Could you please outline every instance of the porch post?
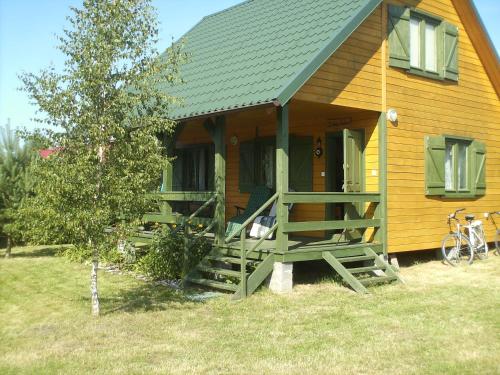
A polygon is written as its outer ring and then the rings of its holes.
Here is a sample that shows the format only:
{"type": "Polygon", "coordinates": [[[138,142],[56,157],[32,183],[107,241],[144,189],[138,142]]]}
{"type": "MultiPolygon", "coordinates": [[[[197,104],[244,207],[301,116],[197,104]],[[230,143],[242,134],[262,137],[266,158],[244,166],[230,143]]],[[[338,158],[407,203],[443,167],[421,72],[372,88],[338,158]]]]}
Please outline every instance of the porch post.
{"type": "Polygon", "coordinates": [[[387,228],[387,196],[388,198],[387,189],[387,126],[386,113],[381,111],[379,118],[378,125],[378,137],[379,159],[379,185],[380,201],[378,209],[378,216],[381,220],[381,224],[377,238],[382,243],[383,253],[386,260],[388,259],[388,252],[387,245],[388,241],[387,228]]]}
{"type": "Polygon", "coordinates": [[[288,221],[288,208],[283,202],[285,193],[289,191],[289,108],[289,104],[286,104],[277,108],[276,154],[276,190],[278,194],[277,217],[278,227],[276,237],[276,249],[278,253],[285,253],[288,249],[288,234],[284,232],[284,226],[288,221]]]}
{"type": "MultiPolygon", "coordinates": [[[[165,155],[167,159],[163,167],[161,192],[171,192],[173,189],[173,163],[168,158],[172,157],[175,147],[176,141],[180,133],[186,124],[182,123],[178,123],[175,128],[174,132],[170,135],[166,133],[163,134],[163,144],[165,148],[165,155]]],[[[160,211],[162,215],[168,215],[172,214],[172,209],[171,204],[167,201],[163,201],[160,206],[160,211]]]]}
{"type": "Polygon", "coordinates": [[[217,198],[214,218],[217,222],[215,236],[215,240],[217,244],[223,244],[225,237],[225,185],[226,163],[225,158],[226,158],[225,135],[225,117],[223,116],[216,117],[213,140],[214,140],[215,155],[214,182],[217,198]]]}

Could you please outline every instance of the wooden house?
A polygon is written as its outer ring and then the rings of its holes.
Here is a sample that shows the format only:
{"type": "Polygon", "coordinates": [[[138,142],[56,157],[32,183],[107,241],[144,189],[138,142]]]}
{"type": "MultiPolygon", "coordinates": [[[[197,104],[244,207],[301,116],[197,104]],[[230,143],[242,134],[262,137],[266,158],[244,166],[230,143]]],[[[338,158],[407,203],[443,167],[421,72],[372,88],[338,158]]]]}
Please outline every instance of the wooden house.
{"type": "MultiPolygon", "coordinates": [[[[272,272],[272,288],[283,291],[291,289],[293,262],[325,259],[355,291],[366,292],[366,285],[399,279],[387,262],[388,254],[439,248],[442,237],[447,233],[446,215],[463,206],[477,215],[500,208],[500,77],[499,60],[471,0],[250,0],[204,18],[184,36],[190,61],[180,69],[185,82],[167,90],[184,101],[170,111],[179,124],[175,136],[166,139],[168,154],[177,158],[165,168],[161,192],[155,195],[160,211],[146,215],[145,220],[184,229],[188,251],[192,226],[204,226],[197,233],[211,239],[214,251],[195,269],[189,272],[188,281],[235,292],[236,298],[251,294],[272,272]],[[272,190],[265,202],[248,214],[237,231],[226,233],[228,222],[237,215],[238,206],[245,207],[253,190],[263,185],[272,190]],[[264,235],[253,239],[247,231],[275,202],[275,220],[264,235]]],[[[492,228],[486,227],[488,236],[492,237],[492,228]]]]}

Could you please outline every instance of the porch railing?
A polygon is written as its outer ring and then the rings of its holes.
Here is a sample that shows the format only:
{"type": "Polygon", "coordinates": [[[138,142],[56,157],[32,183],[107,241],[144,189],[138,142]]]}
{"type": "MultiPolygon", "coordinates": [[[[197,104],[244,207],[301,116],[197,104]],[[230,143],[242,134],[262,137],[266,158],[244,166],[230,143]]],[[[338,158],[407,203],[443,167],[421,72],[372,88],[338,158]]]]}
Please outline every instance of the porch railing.
{"type": "MultiPolygon", "coordinates": [[[[338,220],[287,222],[283,223],[283,232],[287,234],[298,232],[336,230],[379,228],[383,225],[379,212],[379,205],[381,198],[379,193],[369,193],[365,192],[357,193],[315,192],[289,192],[283,194],[283,204],[295,204],[300,203],[313,204],[358,203],[365,204],[370,203],[374,206],[368,210],[373,210],[372,218],[346,219],[338,220]]],[[[366,212],[360,212],[359,217],[366,217],[366,212]]]]}
{"type": "Polygon", "coordinates": [[[208,226],[213,222],[214,218],[205,218],[199,217],[200,213],[211,204],[215,202],[216,198],[216,192],[196,192],[181,191],[177,192],[167,192],[153,193],[146,195],[150,200],[158,202],[159,212],[154,212],[148,213],[143,216],[143,221],[163,224],[178,225],[183,225],[187,218],[190,218],[191,223],[194,225],[199,225],[208,226]],[[204,202],[203,206],[199,208],[191,215],[192,217],[173,212],[170,205],[171,202],[204,202]],[[206,205],[209,200],[210,204],[206,205]]]}
{"type": "Polygon", "coordinates": [[[243,298],[247,296],[247,275],[246,271],[247,265],[247,259],[248,255],[255,251],[270,235],[272,233],[277,229],[278,225],[277,223],[269,229],[251,249],[247,250],[246,247],[246,230],[249,225],[253,223],[258,216],[278,199],[280,193],[276,193],[267,201],[240,226],[242,227],[224,240],[227,244],[239,234],[240,240],[240,259],[241,281],[240,287],[241,289],[241,294],[243,298]]]}

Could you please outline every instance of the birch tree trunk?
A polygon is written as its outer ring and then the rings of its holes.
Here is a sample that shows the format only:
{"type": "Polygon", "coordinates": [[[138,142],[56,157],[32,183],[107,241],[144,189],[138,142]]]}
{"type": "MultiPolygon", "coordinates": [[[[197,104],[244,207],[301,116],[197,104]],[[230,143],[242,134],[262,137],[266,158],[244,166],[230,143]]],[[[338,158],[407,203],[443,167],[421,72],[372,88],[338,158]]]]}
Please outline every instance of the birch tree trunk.
{"type": "Polygon", "coordinates": [[[12,240],[10,236],[7,236],[7,246],[5,254],[5,258],[9,258],[11,254],[12,244],[12,240]]]}
{"type": "Polygon", "coordinates": [[[92,315],[97,317],[100,313],[100,308],[98,295],[97,278],[97,274],[99,262],[97,247],[93,246],[93,255],[91,273],[91,283],[90,287],[91,291],[91,297],[92,315]]]}
{"type": "MultiPolygon", "coordinates": [[[[92,315],[96,317],[100,315],[100,309],[98,293],[98,281],[97,276],[99,261],[99,254],[97,246],[96,247],[90,239],[89,244],[92,249],[92,257],[91,280],[91,297],[92,315]]],[[[99,199],[100,186],[101,170],[99,170],[98,175],[97,192],[95,198],[94,206],[96,206],[99,199]]],[[[104,162],[104,146],[99,146],[98,151],[98,155],[99,163],[101,166],[104,162]]]]}

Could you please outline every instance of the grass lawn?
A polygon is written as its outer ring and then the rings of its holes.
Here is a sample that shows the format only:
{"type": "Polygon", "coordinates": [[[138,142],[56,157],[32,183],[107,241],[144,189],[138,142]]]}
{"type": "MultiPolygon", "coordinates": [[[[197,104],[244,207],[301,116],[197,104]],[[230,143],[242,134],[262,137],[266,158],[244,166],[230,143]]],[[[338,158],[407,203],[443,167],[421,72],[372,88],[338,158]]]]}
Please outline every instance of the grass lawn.
{"type": "Polygon", "coordinates": [[[156,374],[174,373],[197,374],[262,374],[500,374],[500,257],[492,255],[487,260],[474,262],[473,266],[455,269],[434,261],[403,268],[401,273],[407,285],[395,284],[371,288],[371,295],[359,296],[330,280],[308,285],[297,285],[292,295],[276,296],[264,290],[244,301],[235,303],[224,297],[202,302],[192,302],[164,287],[150,285],[127,276],[99,273],[102,315],[98,320],[90,317],[89,284],[89,267],[54,256],[53,250],[45,248],[15,248],[11,260],[0,259],[0,374],[41,374],[50,373],[73,374],[156,374]]]}

